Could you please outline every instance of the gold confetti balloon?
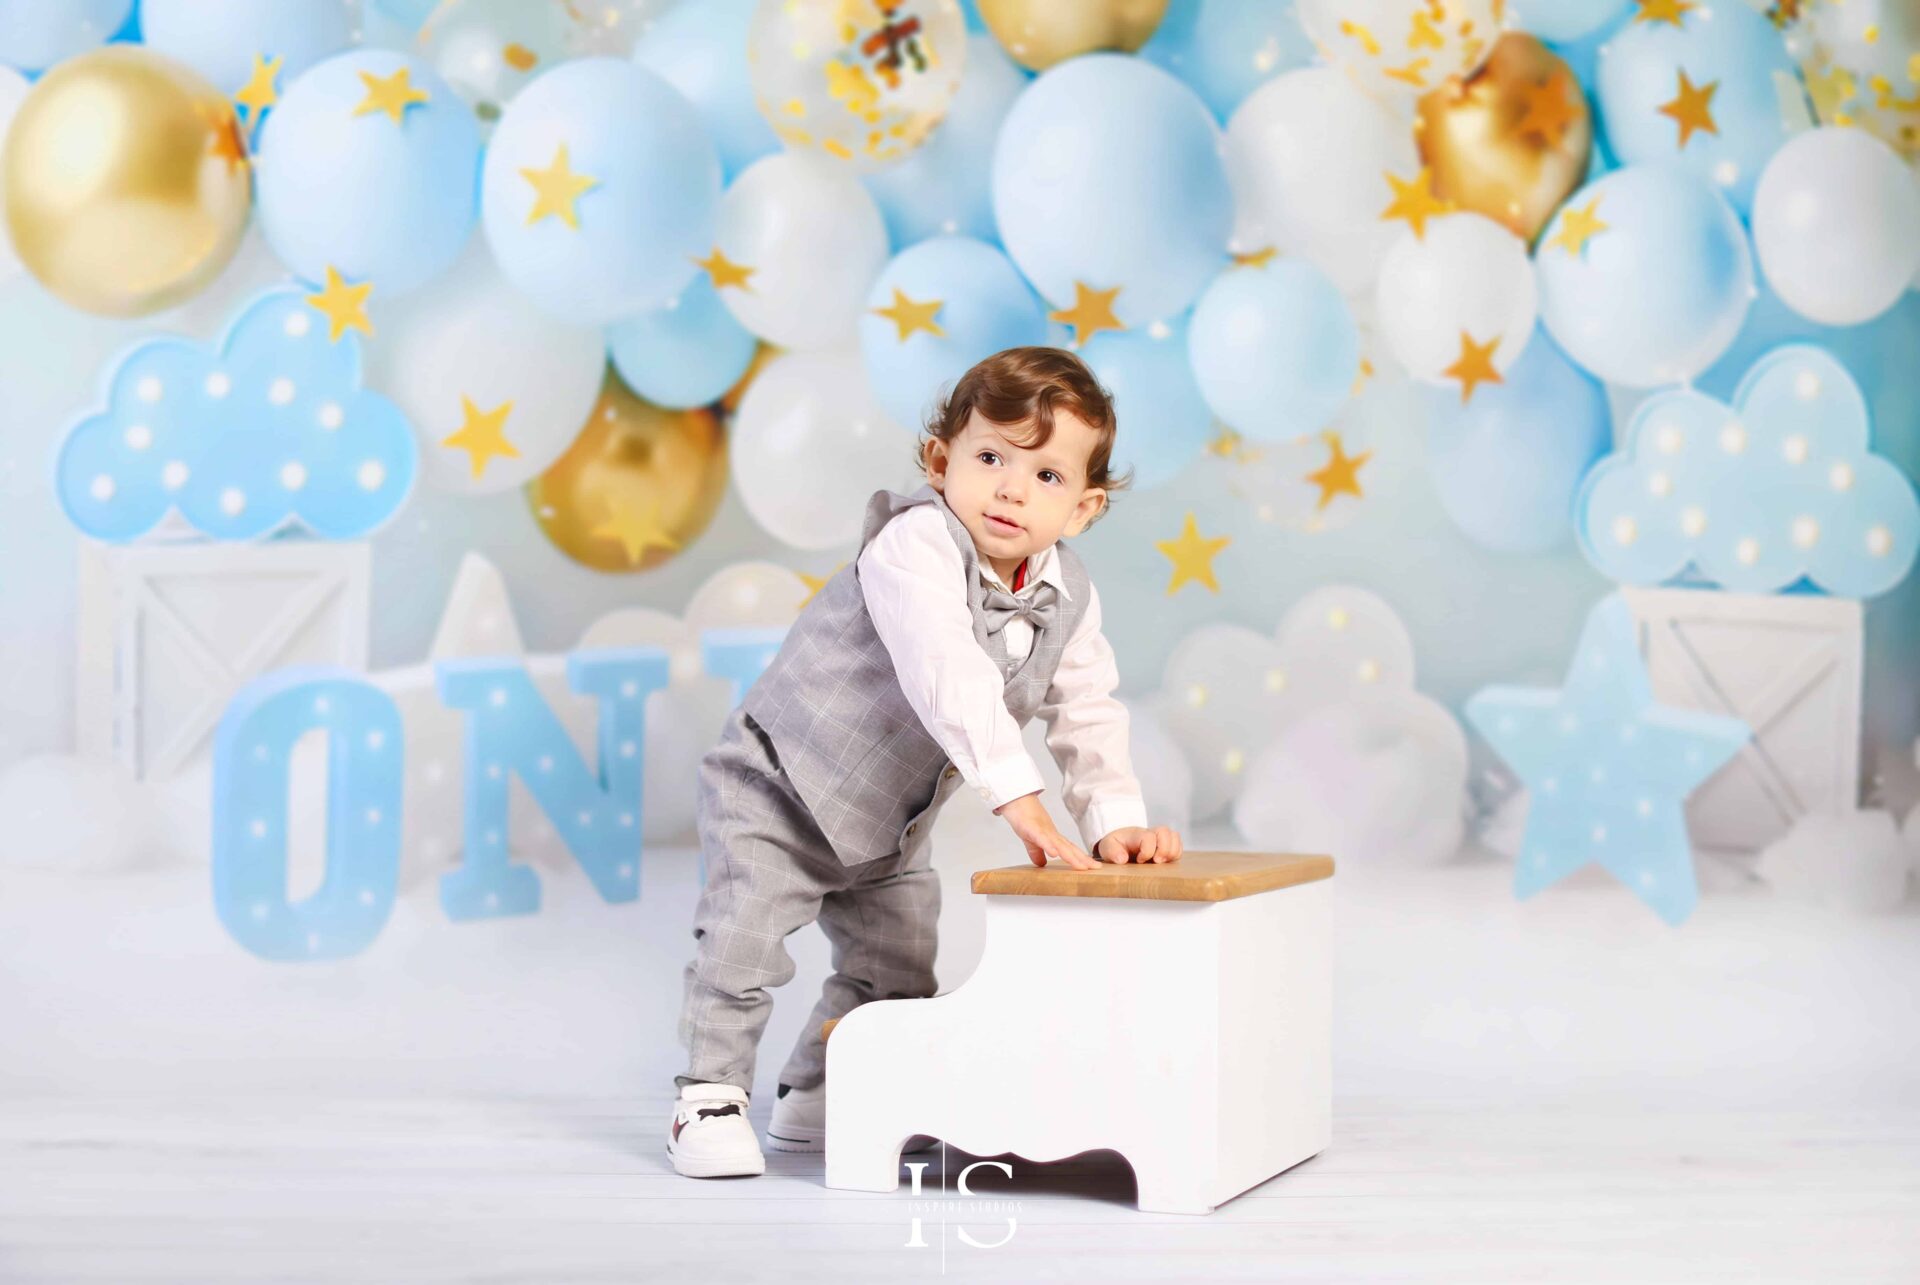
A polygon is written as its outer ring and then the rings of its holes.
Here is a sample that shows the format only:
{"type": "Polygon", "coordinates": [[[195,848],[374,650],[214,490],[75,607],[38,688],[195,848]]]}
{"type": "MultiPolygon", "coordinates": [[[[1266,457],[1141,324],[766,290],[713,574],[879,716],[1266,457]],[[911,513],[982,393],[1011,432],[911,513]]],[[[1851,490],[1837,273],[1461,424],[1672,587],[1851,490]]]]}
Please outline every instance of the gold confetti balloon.
{"type": "Polygon", "coordinates": [[[1298,10],[1303,26],[1327,62],[1344,68],[1368,91],[1382,97],[1409,97],[1442,86],[1448,78],[1469,76],[1486,61],[1498,37],[1503,0],[1300,0],[1298,10]]]}
{"type": "Polygon", "coordinates": [[[1165,16],[1169,0],[978,0],[977,8],[984,24],[1009,56],[1031,70],[1041,71],[1077,55],[1102,50],[1137,51],[1151,38],[1165,16]]]}
{"type": "Polygon", "coordinates": [[[946,114],[959,87],[965,66],[966,28],[958,0],[760,0],[749,33],[749,69],[758,108],[790,151],[824,154],[865,173],[885,167],[919,147],[946,114]]]}
{"type": "Polygon", "coordinates": [[[605,572],[642,572],[661,565],[692,544],[708,527],[723,497],[728,475],[726,440],[717,417],[707,409],[676,411],[653,406],[632,392],[609,365],[599,401],[577,440],[548,470],[525,489],[539,527],[556,546],[578,563],[605,572]]]}
{"type": "Polygon", "coordinates": [[[1920,0],[1803,0],[1788,11],[1799,20],[1789,32],[1789,49],[1801,60],[1809,95],[1822,123],[1859,126],[1878,136],[1910,160],[1920,160],[1920,0]]]}
{"type": "Polygon", "coordinates": [[[473,110],[482,133],[489,133],[509,101],[532,80],[567,57],[583,25],[570,0],[441,0],[422,24],[417,37],[429,63],[473,110]]]}
{"type": "Polygon", "coordinates": [[[1454,81],[1420,98],[1414,136],[1424,163],[1431,169],[1436,197],[1498,221],[1531,244],[1563,200],[1584,182],[1591,156],[1592,124],[1586,98],[1569,66],[1533,36],[1511,31],[1501,37],[1485,66],[1465,81],[1454,81]]]}
{"type": "Polygon", "coordinates": [[[117,317],[142,316],[177,305],[199,292],[231,261],[245,229],[252,201],[247,153],[233,105],[209,83],[186,66],[141,47],[121,44],[98,49],[60,63],[35,84],[18,109],[0,154],[0,189],[5,190],[5,221],[17,255],[34,277],[63,302],[86,312],[117,317]]]}

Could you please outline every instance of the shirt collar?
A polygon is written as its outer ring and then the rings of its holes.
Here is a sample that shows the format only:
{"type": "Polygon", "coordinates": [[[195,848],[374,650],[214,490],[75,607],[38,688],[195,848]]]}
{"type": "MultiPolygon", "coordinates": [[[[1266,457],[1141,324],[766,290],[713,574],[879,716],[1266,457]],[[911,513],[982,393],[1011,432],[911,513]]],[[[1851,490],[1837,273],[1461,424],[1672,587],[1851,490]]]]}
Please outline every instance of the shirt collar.
{"type": "MultiPolygon", "coordinates": [[[[1051,583],[1063,598],[1071,600],[1073,596],[1067,586],[1056,545],[1050,545],[1038,554],[1029,555],[1027,581],[1022,591],[1023,595],[1041,582],[1051,583]]],[[[1013,592],[1007,583],[1001,579],[984,557],[977,557],[979,573],[984,582],[1009,593],[1013,592]]]]}

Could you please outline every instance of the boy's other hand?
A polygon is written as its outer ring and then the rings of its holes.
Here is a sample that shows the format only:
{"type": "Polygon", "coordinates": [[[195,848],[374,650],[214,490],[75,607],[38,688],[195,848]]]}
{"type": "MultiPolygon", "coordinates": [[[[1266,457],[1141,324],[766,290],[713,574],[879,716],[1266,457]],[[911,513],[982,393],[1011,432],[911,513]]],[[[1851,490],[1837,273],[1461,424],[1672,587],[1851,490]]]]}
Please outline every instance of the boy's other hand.
{"type": "Polygon", "coordinates": [[[1059,857],[1074,869],[1094,869],[1097,863],[1058,831],[1036,792],[1012,800],[996,810],[1010,825],[1023,842],[1030,860],[1037,866],[1045,866],[1049,857],[1059,857]]]}
{"type": "Polygon", "coordinates": [[[1183,844],[1178,832],[1167,826],[1118,828],[1100,839],[1096,847],[1096,854],[1108,863],[1123,864],[1131,860],[1138,864],[1174,862],[1179,859],[1183,851],[1183,844]]]}

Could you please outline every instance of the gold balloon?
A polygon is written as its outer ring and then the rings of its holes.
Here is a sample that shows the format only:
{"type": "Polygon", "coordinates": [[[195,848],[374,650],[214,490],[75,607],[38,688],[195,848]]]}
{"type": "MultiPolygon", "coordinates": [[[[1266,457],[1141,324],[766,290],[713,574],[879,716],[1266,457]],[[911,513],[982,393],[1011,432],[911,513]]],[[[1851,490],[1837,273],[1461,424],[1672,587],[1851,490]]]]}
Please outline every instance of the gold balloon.
{"type": "Polygon", "coordinates": [[[600,398],[579,437],[545,473],[527,485],[526,494],[540,528],[567,556],[593,569],[611,572],[643,572],[665,563],[694,542],[711,522],[726,489],[728,471],[725,438],[716,415],[706,409],[679,411],[655,407],[632,392],[609,365],[600,398]]]}
{"type": "Polygon", "coordinates": [[[182,303],[207,285],[232,259],[247,222],[252,199],[245,142],[232,104],[197,72],[142,47],[122,44],[100,48],[56,65],[28,93],[12,123],[1,158],[7,226],[18,256],[37,279],[63,301],[86,312],[123,317],[144,315],[182,303]]]}
{"type": "Polygon", "coordinates": [[[1510,31],[1500,38],[1485,66],[1465,81],[1454,79],[1420,98],[1414,135],[1424,163],[1432,169],[1434,195],[1502,223],[1531,244],[1557,208],[1586,178],[1592,146],[1592,124],[1588,105],[1577,79],[1567,64],[1533,36],[1510,31]]]}
{"type": "Polygon", "coordinates": [[[984,24],[1010,57],[1031,70],[1040,71],[1075,56],[1099,50],[1136,51],[1150,39],[1164,17],[1168,0],[978,0],[976,8],[984,24]]]}

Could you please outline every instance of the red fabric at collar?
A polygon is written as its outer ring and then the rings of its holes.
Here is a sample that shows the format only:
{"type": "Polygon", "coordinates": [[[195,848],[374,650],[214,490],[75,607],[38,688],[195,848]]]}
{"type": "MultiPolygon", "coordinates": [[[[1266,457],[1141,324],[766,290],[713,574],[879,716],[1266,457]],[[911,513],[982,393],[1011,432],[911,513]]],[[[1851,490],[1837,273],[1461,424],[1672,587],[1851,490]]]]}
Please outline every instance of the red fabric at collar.
{"type": "Polygon", "coordinates": [[[1011,587],[1014,592],[1018,592],[1023,588],[1027,570],[1027,559],[1023,558],[1022,562],[1016,570],[1016,574],[1011,587]]]}

